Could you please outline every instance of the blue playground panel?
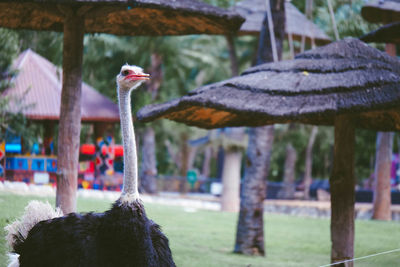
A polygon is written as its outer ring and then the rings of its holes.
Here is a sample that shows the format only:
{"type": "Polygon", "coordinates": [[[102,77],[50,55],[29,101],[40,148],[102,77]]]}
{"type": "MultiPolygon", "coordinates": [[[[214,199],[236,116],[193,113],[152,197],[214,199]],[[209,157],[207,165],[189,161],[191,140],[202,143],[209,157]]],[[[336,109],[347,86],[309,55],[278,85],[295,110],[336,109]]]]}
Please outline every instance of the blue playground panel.
{"type": "Polygon", "coordinates": [[[6,158],[6,169],[13,170],[29,170],[28,158],[6,158]]]}
{"type": "Polygon", "coordinates": [[[7,158],[6,159],[6,170],[27,170],[45,172],[43,171],[52,172],[56,172],[57,170],[57,159],[49,158],[32,158],[26,157],[28,158],[20,157],[9,157],[7,158]]]}
{"type": "Polygon", "coordinates": [[[14,158],[6,158],[6,169],[10,170],[14,169],[12,168],[14,163],[12,162],[14,162],[14,158]]]}
{"type": "Polygon", "coordinates": [[[39,159],[32,159],[32,161],[31,170],[36,171],[45,171],[45,159],[43,158],[39,159]]]}
{"type": "Polygon", "coordinates": [[[57,170],[57,159],[53,159],[49,158],[46,161],[46,168],[47,172],[56,172],[57,170]]]}

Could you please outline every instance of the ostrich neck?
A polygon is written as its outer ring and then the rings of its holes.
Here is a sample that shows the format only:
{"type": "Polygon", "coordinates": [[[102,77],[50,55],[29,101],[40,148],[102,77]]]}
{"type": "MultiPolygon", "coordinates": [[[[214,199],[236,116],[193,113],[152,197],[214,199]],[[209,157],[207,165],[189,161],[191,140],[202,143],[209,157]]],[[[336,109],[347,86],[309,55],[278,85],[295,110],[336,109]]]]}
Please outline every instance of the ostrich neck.
{"type": "Polygon", "coordinates": [[[123,157],[124,159],[124,170],[122,199],[124,199],[127,201],[133,201],[139,198],[138,187],[138,178],[137,159],[136,144],[133,124],[132,120],[131,103],[131,91],[118,90],[119,105],[121,125],[123,141],[123,145],[124,153],[123,157]]]}

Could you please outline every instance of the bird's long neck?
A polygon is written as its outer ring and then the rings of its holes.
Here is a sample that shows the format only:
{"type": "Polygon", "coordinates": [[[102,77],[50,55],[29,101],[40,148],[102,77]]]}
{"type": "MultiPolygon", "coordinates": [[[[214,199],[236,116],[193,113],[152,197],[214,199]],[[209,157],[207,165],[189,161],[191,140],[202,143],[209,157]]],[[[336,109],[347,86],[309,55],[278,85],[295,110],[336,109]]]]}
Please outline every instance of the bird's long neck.
{"type": "Polygon", "coordinates": [[[133,124],[132,120],[131,103],[131,91],[118,90],[119,106],[122,133],[124,154],[123,156],[124,162],[123,193],[122,191],[121,199],[125,202],[133,202],[139,198],[138,187],[138,176],[137,159],[136,144],[133,124]]]}

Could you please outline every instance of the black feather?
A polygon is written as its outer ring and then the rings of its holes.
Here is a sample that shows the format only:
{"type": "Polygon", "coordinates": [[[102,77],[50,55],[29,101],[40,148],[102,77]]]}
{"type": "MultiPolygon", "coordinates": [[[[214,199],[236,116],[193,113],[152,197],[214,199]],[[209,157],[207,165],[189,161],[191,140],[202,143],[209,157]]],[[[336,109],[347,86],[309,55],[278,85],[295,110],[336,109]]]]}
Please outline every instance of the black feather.
{"type": "Polygon", "coordinates": [[[147,217],[143,205],[138,201],[131,203],[124,203],[118,200],[111,209],[103,213],[88,213],[83,215],[74,213],[61,217],[39,222],[30,230],[26,239],[18,242],[14,248],[14,252],[19,253],[20,267],[32,267],[75,266],[84,267],[88,266],[109,267],[115,266],[122,267],[134,266],[141,267],[166,267],[175,266],[166,236],[161,231],[159,226],[147,217]]]}

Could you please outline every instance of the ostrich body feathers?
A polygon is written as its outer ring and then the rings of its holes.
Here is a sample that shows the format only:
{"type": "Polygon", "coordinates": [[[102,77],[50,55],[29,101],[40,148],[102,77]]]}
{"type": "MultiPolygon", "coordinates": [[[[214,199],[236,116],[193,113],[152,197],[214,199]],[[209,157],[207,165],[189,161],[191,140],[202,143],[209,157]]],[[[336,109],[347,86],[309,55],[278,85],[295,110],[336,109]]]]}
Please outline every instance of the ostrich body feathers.
{"type": "Polygon", "coordinates": [[[84,267],[89,266],[107,267],[118,266],[159,267],[175,266],[167,239],[161,231],[159,226],[147,217],[142,204],[138,200],[132,203],[122,202],[118,200],[111,209],[103,213],[92,213],[82,214],[72,213],[65,216],[39,222],[30,230],[26,239],[16,243],[13,248],[14,252],[19,254],[20,267],[41,266],[45,267],[56,266],[80,266],[84,267]]]}
{"type": "Polygon", "coordinates": [[[35,224],[41,221],[51,219],[57,217],[63,216],[62,212],[58,207],[55,211],[53,208],[48,202],[42,202],[35,200],[29,202],[25,209],[23,216],[19,219],[10,224],[5,227],[5,231],[7,232],[6,237],[7,245],[12,248],[15,246],[27,237],[29,232],[35,224]]]}

